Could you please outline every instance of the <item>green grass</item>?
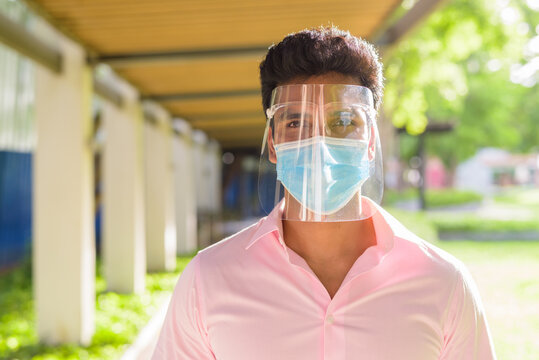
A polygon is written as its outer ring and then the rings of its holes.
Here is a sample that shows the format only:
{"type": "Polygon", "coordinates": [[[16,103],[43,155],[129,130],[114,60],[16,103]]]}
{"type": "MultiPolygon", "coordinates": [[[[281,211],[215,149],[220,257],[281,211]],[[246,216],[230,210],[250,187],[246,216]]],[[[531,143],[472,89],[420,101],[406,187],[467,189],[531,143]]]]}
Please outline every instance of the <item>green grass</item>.
{"type": "MultiPolygon", "coordinates": [[[[126,348],[136,337],[138,333],[171,292],[180,273],[193,256],[178,257],[175,271],[167,273],[151,273],[146,276],[146,291],[139,295],[124,295],[105,291],[106,284],[99,270],[96,279],[96,331],[89,346],[83,347],[74,344],[55,347],[39,344],[34,326],[35,316],[32,297],[31,267],[28,262],[22,266],[0,277],[0,359],[33,359],[37,360],[54,359],[118,359],[126,348]]],[[[101,268],[98,263],[97,269],[101,268]]]]}
{"type": "Polygon", "coordinates": [[[533,231],[539,231],[539,221],[535,220],[498,220],[481,218],[467,214],[466,215],[456,216],[452,215],[436,216],[431,216],[430,218],[436,228],[441,232],[510,232],[533,231]]]}
{"type": "Polygon", "coordinates": [[[441,207],[459,205],[468,203],[479,202],[483,199],[481,195],[471,191],[461,191],[453,189],[431,189],[426,191],[425,196],[426,202],[428,207],[441,207]]]}
{"type": "Polygon", "coordinates": [[[437,240],[435,226],[425,214],[407,212],[391,209],[387,209],[399,220],[410,229],[428,241],[452,254],[466,264],[479,288],[497,355],[499,360],[537,360],[539,353],[539,344],[536,340],[539,329],[539,306],[537,306],[539,297],[539,242],[526,242],[510,241],[488,242],[461,241],[457,242],[446,242],[437,240]]]}
{"type": "Polygon", "coordinates": [[[437,229],[431,220],[427,216],[424,212],[412,212],[389,207],[383,207],[407,227],[420,237],[429,241],[438,241],[438,234],[437,229]]]}
{"type": "Polygon", "coordinates": [[[398,202],[411,200],[418,197],[418,190],[414,188],[407,188],[401,191],[389,189],[385,189],[383,195],[383,206],[391,206],[398,202]]]}
{"type": "MultiPolygon", "coordinates": [[[[483,199],[481,195],[471,191],[464,191],[452,189],[427,189],[425,193],[425,199],[428,207],[432,208],[452,206],[476,202],[479,202],[483,199]]],[[[388,190],[384,191],[384,204],[391,206],[401,201],[407,201],[417,199],[419,195],[417,189],[413,188],[409,188],[402,191],[388,190]]]]}
{"type": "Polygon", "coordinates": [[[539,207],[539,189],[517,188],[512,189],[508,189],[494,197],[497,202],[511,204],[515,204],[521,206],[531,206],[537,208],[539,207]]]}

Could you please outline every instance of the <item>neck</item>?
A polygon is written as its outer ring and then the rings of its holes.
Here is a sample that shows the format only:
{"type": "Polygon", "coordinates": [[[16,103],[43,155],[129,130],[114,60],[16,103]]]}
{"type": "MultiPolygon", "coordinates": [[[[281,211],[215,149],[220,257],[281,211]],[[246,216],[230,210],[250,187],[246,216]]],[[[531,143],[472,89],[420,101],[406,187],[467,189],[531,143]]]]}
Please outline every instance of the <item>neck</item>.
{"type": "Polygon", "coordinates": [[[283,220],[283,237],[286,245],[301,256],[310,264],[325,264],[345,261],[349,260],[353,262],[370,246],[376,245],[376,239],[372,217],[363,220],[336,222],[309,222],[290,220],[283,220]]]}

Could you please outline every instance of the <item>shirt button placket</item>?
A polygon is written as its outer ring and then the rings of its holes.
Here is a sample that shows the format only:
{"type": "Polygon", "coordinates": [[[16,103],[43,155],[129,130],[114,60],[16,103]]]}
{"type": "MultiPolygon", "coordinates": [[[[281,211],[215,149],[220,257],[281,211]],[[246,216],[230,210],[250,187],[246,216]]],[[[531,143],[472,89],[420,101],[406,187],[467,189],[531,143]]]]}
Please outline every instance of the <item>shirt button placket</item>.
{"type": "Polygon", "coordinates": [[[332,342],[332,337],[334,320],[334,316],[329,312],[325,315],[324,324],[324,355],[323,360],[333,360],[334,357],[333,352],[335,351],[331,348],[332,342]]]}
{"type": "Polygon", "coordinates": [[[334,319],[332,314],[328,314],[326,317],[326,325],[332,325],[334,323],[334,319]]]}

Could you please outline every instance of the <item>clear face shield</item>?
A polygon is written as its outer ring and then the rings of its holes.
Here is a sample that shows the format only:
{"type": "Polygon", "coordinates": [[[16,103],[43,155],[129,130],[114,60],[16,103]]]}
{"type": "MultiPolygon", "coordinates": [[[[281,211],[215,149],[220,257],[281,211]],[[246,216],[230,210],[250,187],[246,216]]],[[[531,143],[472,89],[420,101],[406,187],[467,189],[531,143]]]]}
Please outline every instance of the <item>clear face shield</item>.
{"type": "Polygon", "coordinates": [[[327,222],[360,220],[372,216],[374,209],[365,198],[380,203],[383,190],[383,174],[381,148],[375,118],[372,94],[368,88],[356,85],[326,84],[301,84],[280,86],[274,89],[270,107],[267,111],[267,123],[262,148],[259,169],[259,198],[264,211],[268,213],[283,200],[283,220],[327,222]]]}

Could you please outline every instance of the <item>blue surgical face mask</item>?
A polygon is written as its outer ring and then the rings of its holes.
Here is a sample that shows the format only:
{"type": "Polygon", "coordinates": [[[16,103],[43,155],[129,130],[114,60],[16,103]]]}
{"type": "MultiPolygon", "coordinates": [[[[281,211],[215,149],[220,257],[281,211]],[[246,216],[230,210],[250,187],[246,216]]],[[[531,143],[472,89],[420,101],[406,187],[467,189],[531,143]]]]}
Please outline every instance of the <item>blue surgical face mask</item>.
{"type": "Polygon", "coordinates": [[[313,212],[323,214],[331,214],[344,207],[360,190],[361,186],[370,175],[370,166],[368,158],[368,142],[364,140],[349,139],[328,137],[314,137],[309,139],[284,143],[275,145],[277,160],[277,178],[291,195],[306,208],[313,212]]]}

